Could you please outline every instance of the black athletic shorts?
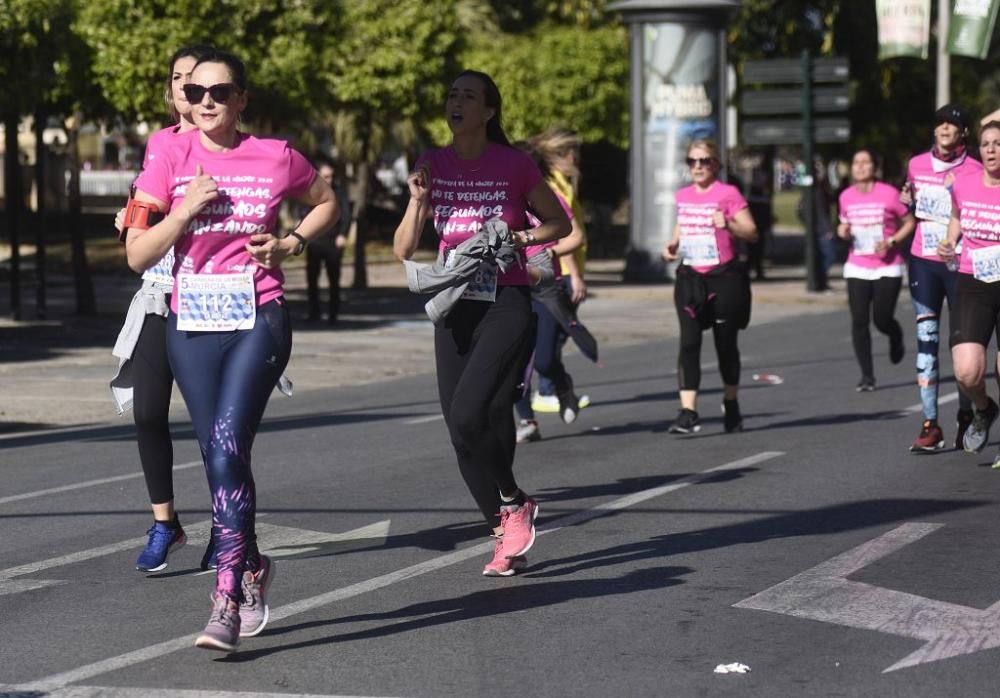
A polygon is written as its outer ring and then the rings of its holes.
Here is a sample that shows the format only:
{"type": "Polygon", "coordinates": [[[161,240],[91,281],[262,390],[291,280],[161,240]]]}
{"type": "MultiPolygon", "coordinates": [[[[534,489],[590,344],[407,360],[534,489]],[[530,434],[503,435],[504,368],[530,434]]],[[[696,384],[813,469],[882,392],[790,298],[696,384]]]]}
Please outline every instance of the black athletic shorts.
{"type": "Polygon", "coordinates": [[[976,343],[988,347],[992,336],[996,333],[1000,343],[1000,282],[989,283],[975,279],[971,274],[959,273],[956,288],[956,304],[950,346],[965,343],[976,343]]]}

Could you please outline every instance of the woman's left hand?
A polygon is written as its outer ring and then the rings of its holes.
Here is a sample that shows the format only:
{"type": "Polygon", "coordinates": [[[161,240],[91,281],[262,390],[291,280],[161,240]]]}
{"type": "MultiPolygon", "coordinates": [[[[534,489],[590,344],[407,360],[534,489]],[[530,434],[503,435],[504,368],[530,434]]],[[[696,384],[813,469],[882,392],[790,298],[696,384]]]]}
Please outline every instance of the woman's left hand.
{"type": "Polygon", "coordinates": [[[713,225],[717,228],[727,228],[727,220],[721,210],[715,210],[712,215],[713,225]]]}
{"type": "Polygon", "coordinates": [[[245,245],[247,251],[259,267],[270,269],[280,266],[284,259],[293,253],[298,244],[297,239],[291,236],[279,239],[270,233],[260,233],[251,235],[250,242],[245,245]]]}

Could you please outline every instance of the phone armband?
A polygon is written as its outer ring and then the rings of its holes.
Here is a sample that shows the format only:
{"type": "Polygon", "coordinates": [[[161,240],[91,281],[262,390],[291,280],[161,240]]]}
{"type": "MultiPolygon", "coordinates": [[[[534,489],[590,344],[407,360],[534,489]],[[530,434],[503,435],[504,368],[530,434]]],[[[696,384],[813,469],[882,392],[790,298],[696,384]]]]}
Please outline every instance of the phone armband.
{"type": "Polygon", "coordinates": [[[127,203],[122,230],[119,237],[120,241],[125,242],[128,228],[148,229],[164,219],[164,215],[156,204],[130,198],[127,203]]]}

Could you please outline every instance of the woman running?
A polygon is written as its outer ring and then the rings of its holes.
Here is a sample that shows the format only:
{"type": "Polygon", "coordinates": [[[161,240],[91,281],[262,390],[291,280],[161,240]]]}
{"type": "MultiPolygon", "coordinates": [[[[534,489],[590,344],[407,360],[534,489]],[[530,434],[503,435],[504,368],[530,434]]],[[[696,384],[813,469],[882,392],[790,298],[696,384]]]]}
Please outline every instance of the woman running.
{"type": "Polygon", "coordinates": [[[678,379],[681,410],[669,429],[671,433],[686,434],[699,432],[701,428],[697,405],[701,376],[700,357],[703,331],[711,326],[724,388],[724,428],[727,433],[743,430],[743,423],[738,401],[738,392],[741,364],[737,340],[739,331],[749,324],[751,299],[748,274],[736,256],[736,238],[752,243],[757,240],[758,232],[745,200],[737,188],[718,180],[721,163],[715,143],[709,140],[695,140],[689,147],[686,160],[693,182],[676,193],[678,218],[672,238],[663,251],[663,257],[668,261],[682,260],[677,270],[674,297],[680,329],[680,351],[678,359],[678,379]]]}
{"type": "MultiPolygon", "coordinates": [[[[981,128],[979,144],[984,171],[957,177],[952,186],[953,202],[947,236],[938,246],[939,256],[947,263],[959,262],[955,293],[956,297],[955,323],[952,332],[952,355],[956,379],[961,389],[971,400],[975,408],[974,418],[963,436],[963,448],[969,452],[980,452],[988,442],[989,431],[998,414],[998,404],[988,396],[986,385],[987,351],[992,336],[1000,334],[1000,121],[991,121],[981,128]],[[959,261],[955,248],[960,239],[963,246],[959,261]]],[[[994,469],[1000,467],[1000,454],[993,462],[994,469]]],[[[1000,354],[996,363],[1000,367],[1000,354]]]]}
{"type": "MultiPolygon", "coordinates": [[[[584,233],[565,198],[556,192],[557,198],[571,223],[571,233],[564,238],[524,248],[529,265],[538,260],[552,270],[553,281],[532,286],[532,309],[537,319],[533,361],[532,365],[540,380],[550,386],[552,397],[561,396],[566,409],[558,409],[564,422],[573,423],[579,408],[578,400],[573,392],[572,380],[562,363],[561,351],[566,335],[559,321],[545,304],[540,292],[555,292],[568,298],[571,308],[576,306],[563,283],[564,276],[558,260],[565,255],[571,255],[585,243],[584,233]],[[560,287],[550,287],[548,283],[560,284],[560,287]]],[[[529,379],[524,395],[515,405],[519,418],[516,435],[517,443],[539,441],[542,437],[532,402],[529,379]]],[[[514,145],[529,154],[550,187],[552,172],[549,163],[539,150],[528,142],[520,142],[514,145]]],[[[529,213],[529,221],[534,227],[541,223],[529,213]]],[[[582,287],[582,276],[578,280],[582,287]]]]}
{"type": "MultiPolygon", "coordinates": [[[[174,508],[172,441],[169,426],[169,410],[174,377],[167,358],[165,333],[172,286],[173,250],[169,250],[155,265],[142,274],[143,284],[133,299],[112,354],[120,359],[119,371],[111,382],[111,390],[121,414],[132,406],[139,454],[154,517],[153,526],[147,531],[148,541],[135,563],[135,569],[145,572],[159,571],[167,566],[168,555],[185,544],[187,538],[174,508]]],[[[182,89],[197,61],[213,49],[197,45],[178,49],[171,58],[165,98],[173,125],[153,133],[147,141],[143,164],[143,170],[178,136],[195,129],[191,111],[182,89]]],[[[202,569],[215,565],[211,539],[202,559],[202,569]]]]}
{"type": "Polygon", "coordinates": [[[852,185],[840,193],[838,237],[851,241],[851,248],[844,268],[852,325],[852,338],[855,355],[861,371],[861,379],[856,388],[861,393],[875,390],[875,384],[869,324],[873,315],[876,328],[890,339],[889,356],[892,364],[899,364],[905,354],[902,328],[893,315],[901,288],[904,265],[900,247],[913,231],[915,222],[907,207],[899,201],[900,194],[897,189],[876,179],[878,164],[875,154],[867,149],[860,149],[853,155],[851,169],[852,185]]]}
{"type": "MultiPolygon", "coordinates": [[[[458,300],[448,315],[435,326],[435,349],[440,402],[462,476],[496,539],[495,554],[482,572],[488,576],[512,576],[535,539],[536,503],[520,489],[513,475],[515,436],[512,405],[524,354],[531,349],[530,279],[522,248],[517,253],[521,264],[491,275],[492,283],[477,284],[477,292],[458,300]]],[[[511,147],[502,127],[502,101],[498,88],[487,74],[466,70],[450,85],[444,113],[453,136],[450,145],[423,154],[408,179],[410,198],[403,219],[394,234],[394,252],[403,261],[415,253],[425,221],[431,217],[440,239],[439,258],[450,259],[450,251],[479,232],[488,221],[499,218],[510,228],[516,249],[561,238],[570,232],[569,220],[529,156],[511,147]],[[542,223],[526,233],[528,208],[542,223]]]]}
{"type": "Polygon", "coordinates": [[[130,267],[138,271],[152,267],[172,246],[175,252],[174,277],[166,335],[169,360],[192,419],[205,464],[213,505],[213,530],[218,562],[211,617],[196,646],[227,651],[235,650],[240,636],[258,635],[268,620],[266,593],[276,571],[271,560],[258,552],[254,528],[256,500],[250,450],[270,394],[290,357],[291,329],[282,290],[281,262],[290,255],[300,255],[308,241],[329,228],[337,218],[335,195],[303,156],[282,141],[255,138],[238,130],[240,116],[248,102],[246,68],[237,56],[219,51],[200,57],[183,89],[197,129],[175,138],[170,148],[155,158],[138,178],[136,198],[168,213],[162,221],[147,229],[130,229],[126,247],[130,267]],[[280,240],[272,235],[283,198],[293,197],[312,207],[295,232],[280,240]]]}
{"type": "MultiPolygon", "coordinates": [[[[968,154],[969,118],[959,105],[949,104],[935,112],[934,142],[930,151],[913,157],[910,161],[902,199],[917,216],[916,230],[910,249],[909,272],[909,289],[916,321],[917,347],[916,369],[923,414],[920,432],[909,449],[916,453],[937,451],[945,447],[944,435],[938,421],[939,369],[939,320],[945,299],[948,303],[950,324],[954,327],[956,270],[948,267],[937,255],[938,244],[945,238],[951,215],[951,186],[957,177],[982,172],[982,165],[968,154]]],[[[955,448],[962,448],[963,434],[974,417],[968,396],[959,390],[959,407],[956,419],[955,448]]]]}
{"type": "MultiPolygon", "coordinates": [[[[554,251],[559,261],[560,282],[574,312],[585,298],[587,291],[584,278],[587,250],[587,238],[583,211],[577,192],[580,174],[579,166],[581,139],[577,133],[565,128],[553,127],[532,138],[531,145],[545,161],[547,170],[546,181],[556,194],[571,206],[573,230],[570,236],[559,241],[554,251]]],[[[589,396],[576,396],[571,377],[567,372],[565,385],[559,385],[540,370],[538,394],[532,400],[533,410],[557,412],[567,424],[574,421],[580,409],[590,404],[589,396]]],[[[552,342],[553,360],[562,365],[562,351],[568,338],[563,326],[555,324],[553,338],[544,338],[545,343],[552,342]]],[[[546,329],[542,324],[540,316],[539,333],[546,329]]]]}

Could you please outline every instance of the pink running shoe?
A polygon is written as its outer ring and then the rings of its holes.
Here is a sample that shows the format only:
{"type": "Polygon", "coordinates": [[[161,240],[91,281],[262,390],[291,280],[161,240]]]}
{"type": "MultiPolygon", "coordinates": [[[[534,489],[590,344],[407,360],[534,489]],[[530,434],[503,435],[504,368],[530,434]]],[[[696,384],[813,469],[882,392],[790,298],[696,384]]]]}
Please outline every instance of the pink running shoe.
{"type": "Polygon", "coordinates": [[[527,558],[523,556],[508,557],[504,552],[504,537],[499,537],[496,541],[496,545],[493,559],[483,568],[483,576],[501,577],[511,576],[527,567],[527,558]]]}
{"type": "Polygon", "coordinates": [[[213,603],[212,613],[203,633],[196,639],[195,645],[202,648],[231,652],[235,651],[239,642],[240,626],[239,604],[234,600],[230,599],[223,594],[213,593],[212,599],[213,603]]]}
{"type": "Polygon", "coordinates": [[[247,570],[243,572],[242,583],[243,601],[240,605],[241,630],[240,637],[250,637],[255,636],[262,632],[269,619],[269,607],[266,600],[267,591],[276,574],[276,567],[269,556],[260,555],[261,567],[255,574],[247,570]]]}
{"type": "Polygon", "coordinates": [[[531,548],[535,540],[536,532],[534,523],[538,513],[537,502],[526,496],[524,504],[518,507],[501,506],[501,513],[500,524],[504,531],[503,539],[504,539],[505,554],[511,558],[523,555],[531,548]]]}

